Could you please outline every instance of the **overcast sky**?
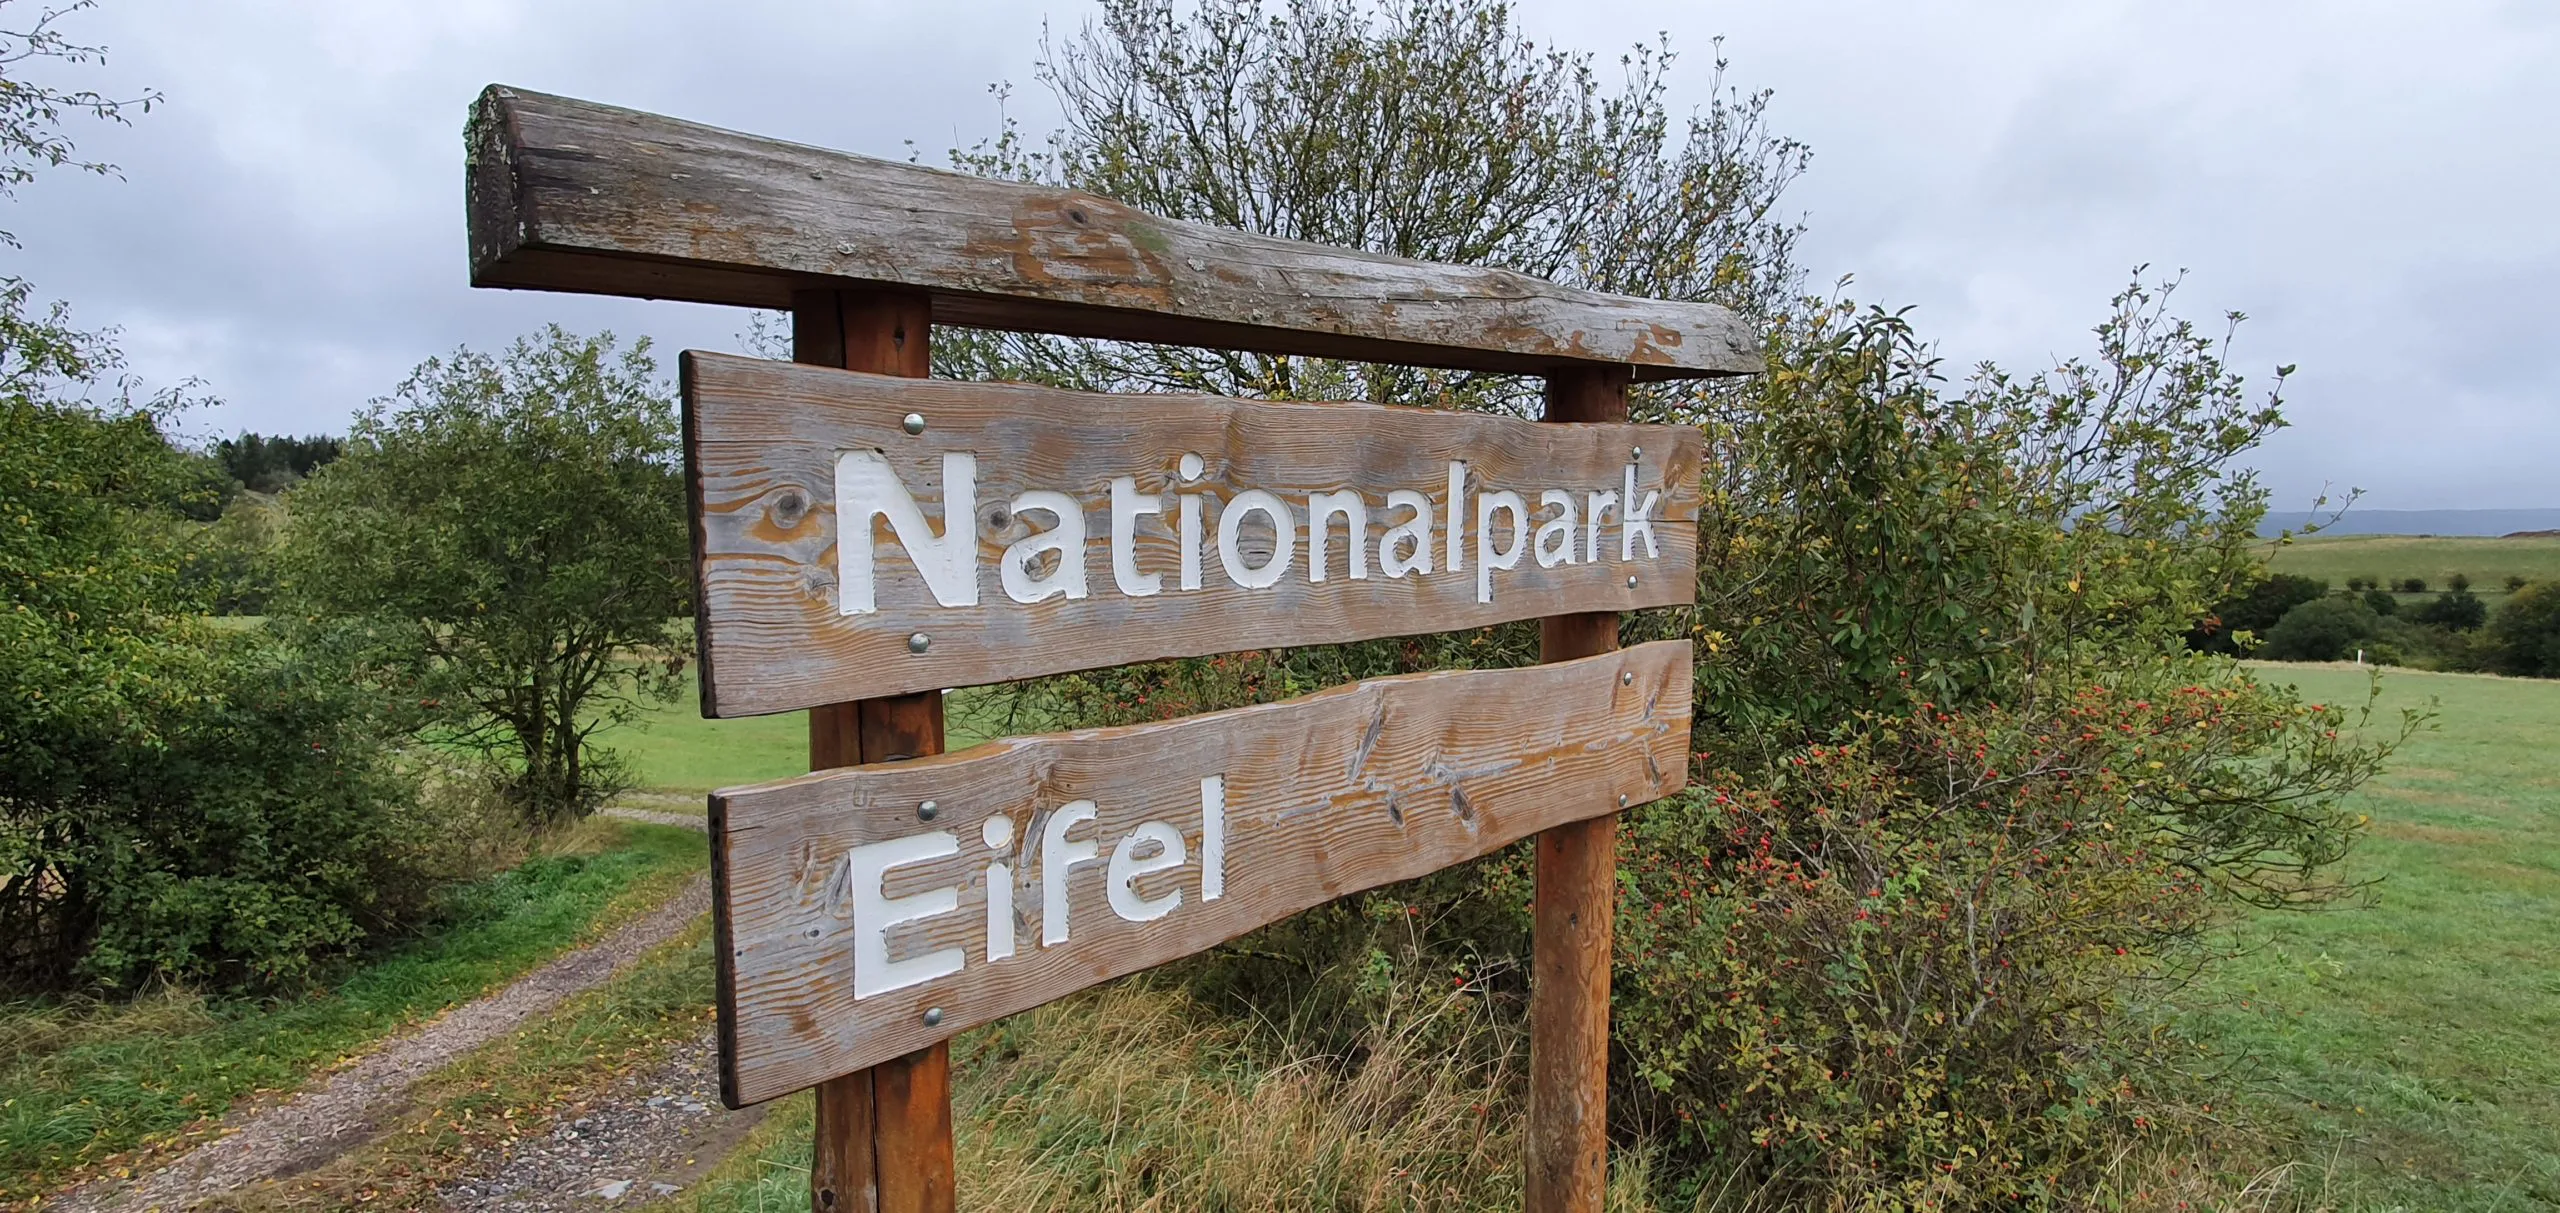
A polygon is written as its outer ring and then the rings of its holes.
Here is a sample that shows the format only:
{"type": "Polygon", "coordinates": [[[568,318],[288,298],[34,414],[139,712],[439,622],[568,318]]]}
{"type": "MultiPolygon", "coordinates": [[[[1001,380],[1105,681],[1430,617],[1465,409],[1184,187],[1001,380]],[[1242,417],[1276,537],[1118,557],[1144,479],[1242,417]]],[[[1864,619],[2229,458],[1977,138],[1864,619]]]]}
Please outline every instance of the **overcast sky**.
{"type": "MultiPolygon", "coordinates": [[[[2249,312],[2234,362],[2253,376],[2295,362],[2290,429],[2259,456],[2280,508],[2302,506],[2325,485],[2364,487],[2370,508],[2560,506],[2560,367],[2549,332],[2560,265],[2560,3],[2315,1],[2250,3],[1699,4],[1689,0],[1526,0],[1523,20],[1537,38],[1609,54],[1665,30],[1687,54],[1673,80],[1677,107],[1702,103],[1718,34],[1736,86],[1775,89],[1775,127],[1813,146],[1813,168],[1789,198],[1812,225],[1805,258],[1816,282],[1854,273],[1858,298],[1918,306],[1917,321],[1956,366],[1988,357],[2022,369],[2088,350],[2088,329],[2136,263],[2189,270],[2181,310],[2200,317],[2249,312]]],[[[1092,10],[1069,0],[787,3],[691,0],[109,0],[69,29],[112,50],[106,68],[54,81],[162,90],[168,103],[127,130],[78,127],[83,151],[121,164],[122,182],[54,174],[24,189],[0,221],[28,246],[0,257],[91,325],[120,325],[134,370],[154,385],[192,378],[225,403],[192,419],[193,432],[333,430],[422,358],[462,343],[492,345],[545,320],[654,336],[664,348],[734,348],[744,313],[689,305],[470,290],[466,284],[459,129],[479,87],[496,80],[864,153],[903,157],[912,139],[930,160],[995,128],[990,82],[1014,82],[1013,113],[1043,131],[1055,109],[1032,79],[1042,20],[1072,28],[1092,10]]]]}

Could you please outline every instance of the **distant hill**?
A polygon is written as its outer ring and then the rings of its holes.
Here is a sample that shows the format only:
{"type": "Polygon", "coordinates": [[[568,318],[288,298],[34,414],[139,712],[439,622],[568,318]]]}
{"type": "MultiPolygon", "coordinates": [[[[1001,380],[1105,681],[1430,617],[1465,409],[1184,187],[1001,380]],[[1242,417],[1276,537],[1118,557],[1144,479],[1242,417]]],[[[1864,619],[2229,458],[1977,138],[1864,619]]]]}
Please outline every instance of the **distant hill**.
{"type": "MultiPolygon", "coordinates": [[[[2560,508],[2518,509],[2384,510],[2351,508],[2341,520],[2321,532],[2326,535],[2420,535],[2494,537],[2521,532],[2560,531],[2560,508]]],[[[2272,537],[2287,529],[2299,530],[2320,515],[2297,512],[2271,513],[2260,529],[2261,536],[2272,537]]]]}

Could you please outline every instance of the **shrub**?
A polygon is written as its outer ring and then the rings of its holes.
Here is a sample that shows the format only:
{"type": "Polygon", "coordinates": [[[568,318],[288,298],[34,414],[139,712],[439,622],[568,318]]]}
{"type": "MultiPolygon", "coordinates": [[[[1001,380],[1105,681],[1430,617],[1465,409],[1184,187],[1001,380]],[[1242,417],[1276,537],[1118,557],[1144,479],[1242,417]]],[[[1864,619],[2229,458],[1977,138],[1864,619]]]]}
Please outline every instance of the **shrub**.
{"type": "Polygon", "coordinates": [[[2396,596],[2387,591],[2379,589],[2371,589],[2363,592],[2358,598],[2378,616],[2387,617],[2397,616],[2399,609],[2399,603],[2396,596]]]}
{"type": "Polygon", "coordinates": [[[2380,622],[2376,613],[2359,600],[2344,598],[2324,598],[2294,606],[2268,633],[2261,654],[2273,660],[2312,661],[2335,661],[2350,657],[2360,645],[2369,644],[2379,633],[2380,622]]]}
{"type": "Polygon", "coordinates": [[[156,980],[257,987],[304,975],[318,958],[345,951],[422,906],[430,885],[406,861],[420,841],[415,786],[399,774],[366,705],[340,672],[311,669],[261,637],[206,636],[203,663],[184,674],[199,697],[149,722],[149,748],[127,744],[105,753],[79,794],[33,815],[42,849],[12,875],[42,893],[1,911],[21,946],[6,958],[12,974],[47,985],[69,978],[125,990],[156,980]]]}
{"type": "Polygon", "coordinates": [[[106,411],[22,400],[0,403],[0,513],[37,524],[0,529],[0,665],[0,986],[36,988],[82,983],[129,989],[152,978],[257,985],[292,977],[398,912],[403,879],[401,821],[411,791],[394,770],[374,711],[341,670],[257,634],[219,633],[193,616],[206,605],[185,569],[184,528],[167,505],[171,485],[191,482],[150,407],[106,411]]]}
{"type": "Polygon", "coordinates": [[[2472,583],[2468,576],[2460,573],[2452,574],[2447,584],[2450,591],[2457,594],[2467,593],[2472,583]]]}
{"type": "Polygon", "coordinates": [[[2505,588],[2511,593],[2521,590],[2529,583],[2528,579],[2520,575],[2511,574],[2505,580],[2505,588]]]}
{"type": "Polygon", "coordinates": [[[2362,577],[2349,577],[2345,583],[2348,591],[2352,593],[2365,593],[2373,584],[2370,579],[2362,577]]]}
{"type": "Polygon", "coordinates": [[[2476,630],[2486,622],[2488,613],[2486,603],[2463,588],[2442,594],[2420,608],[2414,615],[2416,622],[2457,632],[2476,630]]]}
{"type": "Polygon", "coordinates": [[[2360,778],[2364,759],[2348,758],[2315,787],[2296,788],[2244,755],[2278,748],[2324,760],[2344,757],[2333,737],[2345,713],[2298,707],[2213,667],[2194,667],[2212,680],[2151,692],[2096,684],[2079,689],[2057,711],[1915,706],[1909,715],[1864,721],[1843,744],[1807,746],[1767,778],[1721,776],[1681,798],[1635,812],[1629,830],[1613,1025],[1634,1061],[1633,1096],[1695,1147],[1821,1183],[1837,1207],[1953,1207],[2050,1197],[2085,1183],[2101,1159],[2092,1148],[2159,1094],[2180,1043],[2143,1018],[2142,999],[2193,970],[2221,888],[2277,904],[2336,891],[2317,871],[2340,855],[2356,828],[2333,804],[2299,819],[2282,814],[2227,816],[2220,806],[2294,792],[2333,793],[2360,778]],[[2236,855],[2291,857],[2225,866],[2236,855]]]}
{"type": "Polygon", "coordinates": [[[2409,577],[2399,580],[2398,585],[2400,592],[2414,594],[2428,592],[2428,582],[2423,577],[2409,577]]]}
{"type": "Polygon", "coordinates": [[[2278,573],[2264,576],[2241,594],[2225,599],[2189,634],[2189,647],[2201,651],[2229,653],[2237,651],[2241,634],[2262,636],[2296,605],[2324,597],[2330,592],[2327,581],[2297,575],[2278,573]]]}
{"type": "Polygon", "coordinates": [[[2484,663],[2494,671],[2515,676],[2553,678],[2560,677],[2560,581],[2533,582],[2512,595],[2486,627],[2480,648],[2484,663]]]}

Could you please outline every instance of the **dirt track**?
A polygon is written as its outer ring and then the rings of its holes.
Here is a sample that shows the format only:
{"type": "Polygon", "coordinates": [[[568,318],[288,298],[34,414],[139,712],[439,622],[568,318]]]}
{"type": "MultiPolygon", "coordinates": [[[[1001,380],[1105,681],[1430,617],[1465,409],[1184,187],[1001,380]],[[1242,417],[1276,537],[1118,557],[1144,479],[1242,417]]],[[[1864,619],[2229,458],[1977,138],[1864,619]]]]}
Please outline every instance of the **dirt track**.
{"type": "MultiPolygon", "coordinates": [[[[228,1118],[220,1135],[132,1181],[97,1180],[64,1194],[48,1207],[72,1213],[108,1213],[125,1210],[178,1210],[267,1179],[308,1170],[371,1138],[415,1082],[472,1050],[514,1032],[568,998],[600,986],[641,955],[675,937],[709,908],[709,878],[696,878],[666,904],[626,924],[595,943],[557,957],[504,988],[458,1008],[412,1032],[385,1040],[356,1062],[288,1100],[228,1118]]],[[[700,816],[618,809],[605,811],[612,816],[700,830],[705,826],[700,816]]]]}

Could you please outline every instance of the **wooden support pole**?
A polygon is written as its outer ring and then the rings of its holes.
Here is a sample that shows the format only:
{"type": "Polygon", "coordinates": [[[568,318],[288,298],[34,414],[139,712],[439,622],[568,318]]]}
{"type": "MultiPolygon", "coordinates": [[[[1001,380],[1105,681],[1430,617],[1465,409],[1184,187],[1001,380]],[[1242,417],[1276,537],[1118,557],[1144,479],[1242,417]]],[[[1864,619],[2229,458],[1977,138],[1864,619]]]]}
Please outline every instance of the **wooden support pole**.
{"type": "MultiPolygon", "coordinates": [[[[1615,882],[1614,814],[1543,831],[1536,839],[1530,1008],[1531,1033],[1525,1189],[1527,1213],[1601,1213],[1607,1178],[1606,1110],[1609,1006],[1615,882]]],[[[1626,422],[1631,368],[1612,367],[1555,374],[1547,380],[1543,420],[1552,422],[1626,422]]],[[[1590,656],[1617,648],[1618,615],[1610,611],[1551,616],[1541,620],[1541,660],[1551,662],[1590,656]]]]}
{"type": "MultiPolygon", "coordinates": [[[[940,1044],[818,1086],[810,1194],[814,1213],[951,1213],[955,1208],[955,1173],[947,1045],[940,1044]]],[[[930,304],[922,295],[810,291],[794,295],[794,360],[880,374],[927,377],[930,370],[930,304]]],[[[928,692],[817,707],[808,714],[812,770],[940,754],[945,742],[942,695],[928,692]]]]}

